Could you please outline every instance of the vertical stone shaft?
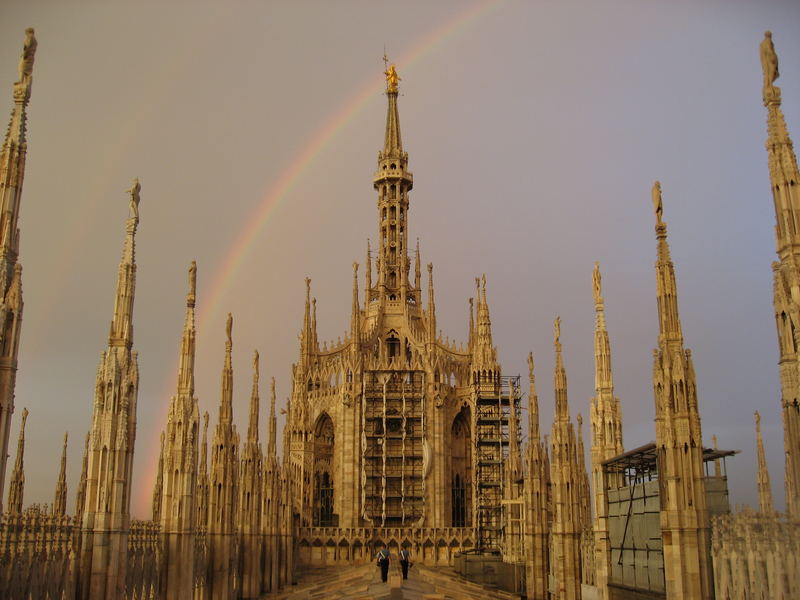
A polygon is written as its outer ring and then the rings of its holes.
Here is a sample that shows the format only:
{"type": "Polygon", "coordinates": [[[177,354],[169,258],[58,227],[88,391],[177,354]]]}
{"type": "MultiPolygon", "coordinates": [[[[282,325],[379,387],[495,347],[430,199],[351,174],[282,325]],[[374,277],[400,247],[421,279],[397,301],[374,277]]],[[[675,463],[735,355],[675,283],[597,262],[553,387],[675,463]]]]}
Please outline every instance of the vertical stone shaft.
{"type": "Polygon", "coordinates": [[[578,491],[582,481],[582,476],[579,469],[577,441],[574,429],[570,419],[567,390],[567,379],[561,352],[560,333],[560,320],[557,316],[555,323],[555,334],[554,339],[556,362],[554,373],[555,405],[555,418],[552,426],[551,453],[551,470],[552,502],[554,516],[551,531],[551,550],[550,561],[555,583],[553,597],[559,600],[573,600],[581,598],[581,556],[580,537],[583,524],[581,522],[581,509],[578,491]]]}
{"type": "Polygon", "coordinates": [[[237,522],[240,539],[239,550],[241,554],[240,562],[242,566],[240,598],[255,599],[260,597],[261,587],[262,515],[263,471],[263,455],[258,433],[260,404],[258,388],[259,382],[259,356],[257,350],[254,355],[253,370],[253,379],[250,403],[250,415],[246,442],[243,448],[240,465],[240,481],[237,522]]]}
{"type": "Polygon", "coordinates": [[[763,439],[761,429],[761,421],[759,411],[754,412],[756,428],[758,469],[757,472],[757,484],[759,496],[759,508],[760,512],[766,515],[770,515],[774,513],[774,505],[772,495],[770,479],[765,454],[763,439]]]}
{"type": "Polygon", "coordinates": [[[24,473],[24,457],[25,437],[24,432],[28,413],[27,409],[23,409],[22,418],[19,434],[15,464],[9,484],[8,506],[7,509],[9,513],[20,514],[23,508],[23,502],[25,478],[24,473]]]}
{"type": "MultiPolygon", "coordinates": [[[[19,242],[19,232],[18,225],[27,151],[26,129],[27,119],[27,107],[30,99],[32,82],[32,71],[37,44],[33,28],[28,28],[26,34],[20,65],[19,80],[14,83],[13,94],[14,106],[0,155],[0,493],[4,489],[11,421],[14,410],[14,394],[23,307],[21,281],[21,266],[18,262],[19,242]]],[[[2,498],[0,494],[0,513],[2,513],[2,498]]]]}
{"type": "Polygon", "coordinates": [[[81,559],[78,584],[79,598],[88,599],[121,598],[125,588],[133,459],[136,431],[136,414],[139,377],[137,353],[132,351],[133,337],[133,305],[136,279],[135,236],[139,221],[139,182],[135,180],[129,191],[130,199],[129,214],[126,224],[126,235],[117,277],[114,311],[107,349],[102,354],[97,371],[87,463],[86,491],[82,524],[81,559]]]}
{"type": "Polygon", "coordinates": [[[611,555],[608,519],[608,489],[622,487],[624,483],[620,473],[604,473],[602,462],[618,455],[624,451],[622,440],[622,418],[619,399],[614,395],[610,342],[606,325],[599,264],[595,263],[593,275],[593,292],[596,316],[594,338],[595,372],[595,394],[590,403],[591,459],[594,504],[595,566],[595,580],[600,598],[607,599],[611,555]]]}
{"type": "Polygon", "coordinates": [[[55,490],[53,508],[53,515],[63,516],[66,512],[66,498],[67,494],[66,473],[67,446],[69,434],[65,433],[60,463],[59,474],[55,490]]]}
{"type": "Polygon", "coordinates": [[[79,518],[83,515],[85,507],[88,466],[88,453],[90,437],[88,432],[85,439],[85,447],[82,462],[82,468],[77,491],[76,494],[76,502],[75,515],[79,518]]]}
{"type": "Polygon", "coordinates": [[[233,571],[235,567],[234,543],[239,467],[238,451],[239,447],[239,436],[233,423],[233,410],[232,406],[233,386],[232,351],[232,317],[229,313],[226,325],[225,359],[222,373],[221,396],[218,421],[213,440],[210,479],[209,520],[208,524],[210,573],[210,591],[212,599],[226,600],[233,597],[233,571]]]}
{"type": "Polygon", "coordinates": [[[776,218],[776,250],[779,260],[773,263],[773,301],[778,337],[782,411],[784,431],[786,511],[795,519],[800,518],[800,354],[797,349],[800,344],[800,176],[796,157],[781,108],[781,89],[773,84],[778,75],[777,60],[770,32],[766,33],[760,49],[764,76],[763,101],[768,113],[767,124],[768,135],[766,143],[770,180],[776,218]]]}
{"type": "Polygon", "coordinates": [[[189,288],[186,301],[186,315],[180,350],[179,369],[176,393],[170,401],[165,434],[160,516],[164,570],[160,578],[160,597],[186,600],[192,598],[194,586],[194,554],[196,521],[195,496],[197,481],[197,473],[199,413],[198,401],[194,394],[196,271],[196,264],[193,260],[189,270],[189,288]]]}
{"type": "Polygon", "coordinates": [[[705,492],[702,438],[694,369],[690,351],[684,348],[678,308],[676,280],[667,240],[667,226],[661,219],[662,209],[660,184],[656,182],[653,188],[653,197],[657,220],[656,228],[657,246],[656,278],[659,330],[658,348],[654,352],[654,388],[657,455],[661,509],[661,522],[667,598],[713,598],[710,550],[710,534],[705,492]]]}
{"type": "Polygon", "coordinates": [[[529,426],[528,443],[526,455],[526,476],[524,482],[524,492],[526,515],[526,568],[527,572],[526,583],[527,599],[532,600],[547,600],[549,596],[549,555],[548,536],[550,531],[551,519],[548,509],[550,502],[550,466],[547,453],[547,445],[541,441],[540,432],[538,397],[536,393],[533,358],[532,353],[528,356],[529,374],[529,394],[528,398],[529,426]]]}

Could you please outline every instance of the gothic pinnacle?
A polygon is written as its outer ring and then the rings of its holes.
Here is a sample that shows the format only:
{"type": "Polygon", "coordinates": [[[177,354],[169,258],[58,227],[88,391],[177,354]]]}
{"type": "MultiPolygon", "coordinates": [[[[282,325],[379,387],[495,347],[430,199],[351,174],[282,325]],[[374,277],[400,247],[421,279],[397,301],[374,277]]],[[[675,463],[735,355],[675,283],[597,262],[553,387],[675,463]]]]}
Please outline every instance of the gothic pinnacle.
{"type": "Polygon", "coordinates": [[[248,442],[258,444],[258,434],[259,412],[260,399],[258,390],[259,382],[259,353],[255,349],[253,361],[253,379],[250,403],[250,417],[248,429],[248,442]]]}
{"type": "Polygon", "coordinates": [[[129,214],[126,224],[126,235],[124,243],[122,257],[119,265],[113,318],[110,326],[109,339],[109,346],[123,346],[130,349],[133,342],[133,311],[136,277],[135,248],[135,236],[139,222],[140,184],[138,178],[134,178],[131,188],[127,190],[129,197],[129,214]]]}
{"type": "MultiPolygon", "coordinates": [[[[3,148],[4,160],[11,158],[10,154],[12,150],[21,149],[23,156],[26,143],[26,122],[27,118],[25,110],[30,99],[32,80],[32,74],[36,50],[38,45],[33,28],[27,28],[25,32],[25,38],[19,64],[19,79],[15,82],[13,95],[15,104],[7,132],[3,148]]],[[[12,181],[16,182],[17,178],[13,176],[12,181]]]]}
{"type": "Polygon", "coordinates": [[[28,409],[24,408],[22,414],[15,464],[9,486],[9,491],[7,511],[11,513],[22,513],[25,478],[24,473],[24,464],[25,428],[28,415],[28,409]]]}
{"type": "Polygon", "coordinates": [[[54,496],[53,511],[53,515],[63,516],[66,511],[66,497],[67,493],[66,476],[66,461],[67,455],[68,433],[65,432],[60,464],[59,473],[54,496]]]}
{"type": "Polygon", "coordinates": [[[271,377],[271,382],[270,419],[269,428],[268,449],[267,453],[270,458],[275,458],[276,454],[276,438],[277,434],[276,430],[277,428],[275,406],[276,399],[275,386],[275,378],[271,377]]]}
{"type": "Polygon", "coordinates": [[[196,275],[197,269],[196,262],[192,261],[188,272],[189,278],[189,290],[187,294],[185,322],[181,345],[178,386],[178,393],[194,396],[194,373],[195,351],[195,312],[196,290],[196,275]]]}
{"type": "Polygon", "coordinates": [[[567,391],[567,380],[562,355],[562,348],[560,340],[560,317],[556,316],[554,323],[554,338],[555,358],[554,381],[554,387],[556,400],[555,413],[555,419],[558,421],[569,421],[569,413],[567,391]]]}
{"type": "Polygon", "coordinates": [[[540,431],[538,398],[535,386],[534,361],[532,352],[529,352],[528,358],[529,382],[528,408],[529,410],[529,437],[528,444],[538,444],[540,441],[540,431]]]}
{"type": "Polygon", "coordinates": [[[233,418],[232,407],[233,385],[232,352],[232,332],[233,320],[232,316],[229,312],[226,321],[226,337],[224,366],[222,376],[222,392],[219,413],[219,423],[231,424],[233,418]]]}
{"type": "Polygon", "coordinates": [[[763,439],[761,429],[761,421],[759,412],[755,411],[754,416],[755,420],[757,444],[757,458],[758,462],[757,483],[759,498],[759,508],[760,512],[766,515],[774,513],[774,505],[772,495],[770,479],[766,460],[763,439]]]}
{"type": "Polygon", "coordinates": [[[654,210],[656,216],[657,260],[656,264],[657,282],[657,298],[659,318],[659,339],[668,344],[677,348],[683,346],[683,338],[677,303],[677,289],[674,270],[667,239],[667,226],[662,220],[663,209],[661,187],[660,182],[656,181],[652,189],[652,198],[654,210]]]}

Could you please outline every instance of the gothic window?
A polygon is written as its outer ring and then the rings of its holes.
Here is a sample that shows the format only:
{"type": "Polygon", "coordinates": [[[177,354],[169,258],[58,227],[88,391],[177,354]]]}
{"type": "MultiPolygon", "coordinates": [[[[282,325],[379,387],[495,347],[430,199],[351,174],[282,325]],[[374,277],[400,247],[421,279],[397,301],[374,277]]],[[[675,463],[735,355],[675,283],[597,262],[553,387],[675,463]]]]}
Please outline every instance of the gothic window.
{"type": "Polygon", "coordinates": [[[388,358],[392,359],[400,355],[400,341],[397,336],[397,332],[393,330],[389,334],[389,336],[386,340],[388,358]]]}
{"type": "Polygon", "coordinates": [[[450,455],[451,485],[451,509],[452,527],[466,527],[471,526],[471,513],[472,495],[471,491],[472,471],[472,450],[470,430],[470,409],[464,406],[454,420],[451,430],[451,451],[450,455]]]}
{"type": "Polygon", "coordinates": [[[464,527],[466,523],[466,517],[465,494],[464,483],[459,473],[454,476],[452,490],[452,527],[464,527]]]}
{"type": "Polygon", "coordinates": [[[313,448],[314,474],[314,493],[312,503],[313,507],[312,516],[314,526],[336,526],[337,518],[333,511],[334,493],[333,477],[334,447],[335,438],[333,421],[327,413],[322,413],[318,419],[314,429],[313,448]]]}
{"type": "Polygon", "coordinates": [[[395,185],[391,185],[390,188],[390,198],[392,199],[396,198],[396,187],[395,185]]]}
{"type": "Polygon", "coordinates": [[[314,526],[330,527],[335,525],[333,509],[333,488],[332,481],[328,472],[315,473],[315,499],[316,509],[314,515],[314,526]]]}

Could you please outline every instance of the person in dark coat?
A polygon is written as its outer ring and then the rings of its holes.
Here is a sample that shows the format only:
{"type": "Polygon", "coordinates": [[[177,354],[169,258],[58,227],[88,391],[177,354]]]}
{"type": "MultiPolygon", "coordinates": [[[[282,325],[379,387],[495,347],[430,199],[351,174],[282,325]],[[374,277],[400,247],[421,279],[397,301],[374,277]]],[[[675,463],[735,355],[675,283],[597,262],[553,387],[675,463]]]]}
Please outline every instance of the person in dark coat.
{"type": "Polygon", "coordinates": [[[387,582],[388,578],[389,563],[390,559],[390,554],[385,544],[383,544],[377,555],[378,565],[381,570],[381,578],[383,582],[387,582]]]}
{"type": "Polygon", "coordinates": [[[402,575],[404,580],[408,578],[408,572],[410,565],[410,552],[406,547],[400,551],[400,563],[402,571],[402,575]]]}

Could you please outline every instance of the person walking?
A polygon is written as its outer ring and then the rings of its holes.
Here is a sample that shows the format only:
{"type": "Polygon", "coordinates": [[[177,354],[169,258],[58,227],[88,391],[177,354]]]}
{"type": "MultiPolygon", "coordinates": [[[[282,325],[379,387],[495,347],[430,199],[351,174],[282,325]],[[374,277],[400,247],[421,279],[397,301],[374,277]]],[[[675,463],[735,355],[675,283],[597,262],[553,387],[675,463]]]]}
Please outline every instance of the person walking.
{"type": "Polygon", "coordinates": [[[405,581],[408,577],[408,571],[411,564],[410,561],[410,552],[407,548],[403,548],[400,552],[400,563],[402,571],[402,576],[405,581]]]}
{"type": "Polygon", "coordinates": [[[387,582],[388,576],[390,554],[385,544],[383,544],[377,555],[377,563],[381,570],[381,576],[382,582],[387,582]]]}

